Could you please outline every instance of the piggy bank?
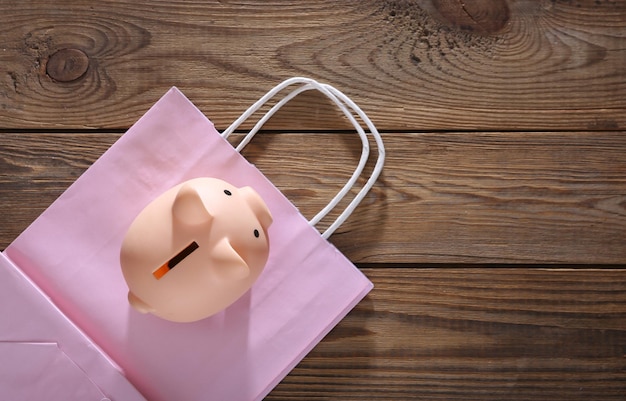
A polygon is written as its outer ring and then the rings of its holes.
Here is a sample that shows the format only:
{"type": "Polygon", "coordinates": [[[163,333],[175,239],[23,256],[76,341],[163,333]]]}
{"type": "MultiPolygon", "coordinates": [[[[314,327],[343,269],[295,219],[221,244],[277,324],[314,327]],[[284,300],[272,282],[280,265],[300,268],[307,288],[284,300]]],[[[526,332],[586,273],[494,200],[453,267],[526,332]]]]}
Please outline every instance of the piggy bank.
{"type": "Polygon", "coordinates": [[[120,260],[123,275],[129,288],[128,299],[131,305],[140,312],[152,314],[171,321],[188,322],[199,320],[221,311],[242,296],[253,284],[262,272],[269,254],[268,228],[272,222],[272,217],[268,208],[256,191],[249,187],[238,188],[220,179],[203,177],[190,180],[169,189],[145,207],[131,224],[121,245],[120,260]]]}

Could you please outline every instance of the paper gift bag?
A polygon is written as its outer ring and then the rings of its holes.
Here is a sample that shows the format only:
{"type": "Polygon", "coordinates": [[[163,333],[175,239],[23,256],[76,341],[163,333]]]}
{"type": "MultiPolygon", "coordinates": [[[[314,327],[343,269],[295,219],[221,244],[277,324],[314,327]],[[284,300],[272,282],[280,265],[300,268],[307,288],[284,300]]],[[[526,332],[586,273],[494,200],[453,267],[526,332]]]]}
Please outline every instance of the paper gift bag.
{"type": "MultiPolygon", "coordinates": [[[[373,184],[382,167],[384,151],[380,137],[363,112],[338,90],[308,79],[294,78],[276,87],[254,105],[221,136],[210,121],[174,87],[165,95],[5,250],[6,257],[44,292],[58,310],[119,366],[127,379],[149,400],[261,400],[372,288],[371,282],[325,238],[349,215],[373,184]],[[119,254],[124,234],[137,214],[149,203],[166,190],[189,179],[203,176],[219,178],[239,187],[250,186],[265,200],[275,221],[269,228],[270,253],[265,269],[250,291],[225,310],[209,318],[192,323],[175,323],[135,311],[128,303],[126,295],[128,290],[120,269],[119,254]],[[304,90],[317,89],[329,97],[355,126],[363,141],[363,153],[355,173],[328,206],[309,222],[262,173],[244,159],[224,138],[263,104],[289,85],[300,86],[275,105],[259,122],[240,146],[244,146],[268,118],[287,101],[304,90]],[[373,174],[349,206],[322,236],[314,225],[343,198],[363,170],[369,151],[368,138],[349,109],[365,122],[377,143],[379,158],[373,174]]],[[[122,400],[109,393],[113,401],[122,400]]]]}
{"type": "Polygon", "coordinates": [[[24,401],[53,400],[57,401],[78,400],[105,401],[110,399],[135,401],[144,400],[142,396],[127,380],[118,369],[72,322],[68,320],[28,278],[0,252],[0,348],[0,400],[17,400],[24,401]]]}

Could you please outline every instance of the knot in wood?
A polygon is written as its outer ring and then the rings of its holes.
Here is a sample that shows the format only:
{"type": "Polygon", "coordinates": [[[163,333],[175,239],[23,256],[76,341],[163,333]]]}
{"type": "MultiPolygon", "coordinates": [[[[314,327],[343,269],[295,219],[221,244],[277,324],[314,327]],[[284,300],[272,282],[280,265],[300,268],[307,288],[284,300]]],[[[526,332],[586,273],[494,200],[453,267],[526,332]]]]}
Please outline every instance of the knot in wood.
{"type": "Polygon", "coordinates": [[[485,34],[493,34],[498,32],[506,25],[510,18],[510,11],[506,0],[474,0],[470,1],[458,0],[432,0],[434,6],[445,20],[453,26],[469,31],[485,34]]]}
{"type": "Polygon", "coordinates": [[[50,56],[46,64],[46,74],[56,81],[65,82],[73,81],[83,76],[87,71],[89,64],[89,58],[82,50],[69,48],[67,49],[61,49],[50,56]]]}

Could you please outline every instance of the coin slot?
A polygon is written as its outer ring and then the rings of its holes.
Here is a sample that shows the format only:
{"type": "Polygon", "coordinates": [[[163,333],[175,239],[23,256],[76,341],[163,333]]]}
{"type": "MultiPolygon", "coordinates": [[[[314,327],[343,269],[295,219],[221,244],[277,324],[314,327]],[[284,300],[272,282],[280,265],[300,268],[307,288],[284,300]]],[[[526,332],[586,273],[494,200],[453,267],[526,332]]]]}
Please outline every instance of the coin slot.
{"type": "Polygon", "coordinates": [[[156,279],[160,279],[172,269],[197,249],[199,248],[199,245],[194,241],[164,264],[154,271],[153,274],[156,279]]]}

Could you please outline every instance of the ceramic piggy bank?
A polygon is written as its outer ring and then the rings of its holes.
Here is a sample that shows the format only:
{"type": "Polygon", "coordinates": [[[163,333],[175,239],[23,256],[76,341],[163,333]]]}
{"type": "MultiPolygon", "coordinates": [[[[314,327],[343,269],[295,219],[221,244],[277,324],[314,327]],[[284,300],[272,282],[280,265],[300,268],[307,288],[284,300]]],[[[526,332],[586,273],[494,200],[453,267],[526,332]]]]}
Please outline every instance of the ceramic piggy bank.
{"type": "Polygon", "coordinates": [[[227,182],[213,178],[197,178],[185,182],[170,189],[148,204],[132,223],[123,241],[120,257],[122,271],[129,288],[128,298],[131,305],[141,312],[150,313],[171,321],[184,322],[194,321],[213,315],[230,305],[249,289],[261,273],[268,258],[269,246],[267,231],[272,221],[272,217],[266,205],[259,195],[250,187],[237,188],[227,182]]]}

